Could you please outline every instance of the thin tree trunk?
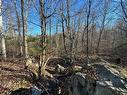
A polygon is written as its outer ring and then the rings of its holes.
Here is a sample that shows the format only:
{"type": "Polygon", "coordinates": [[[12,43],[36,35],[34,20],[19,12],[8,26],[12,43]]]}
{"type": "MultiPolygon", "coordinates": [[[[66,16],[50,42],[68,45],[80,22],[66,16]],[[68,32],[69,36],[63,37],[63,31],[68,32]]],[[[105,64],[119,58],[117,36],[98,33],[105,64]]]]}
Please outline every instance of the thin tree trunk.
{"type": "Polygon", "coordinates": [[[50,40],[50,50],[52,47],[52,18],[50,18],[50,34],[49,32],[50,40]]]}
{"type": "Polygon", "coordinates": [[[26,29],[27,25],[26,27],[26,18],[24,18],[24,0],[21,0],[21,11],[22,19],[23,33],[23,51],[24,55],[23,53],[24,58],[27,58],[28,56],[27,44],[26,31],[27,27],[26,29]]]}
{"type": "Polygon", "coordinates": [[[28,58],[28,49],[27,36],[27,17],[25,17],[24,27],[25,33],[25,52],[26,56],[25,54],[26,58],[28,58]]]}
{"type": "Polygon", "coordinates": [[[67,28],[67,32],[69,33],[69,50],[71,55],[72,49],[72,34],[70,30],[70,0],[66,0],[66,4],[67,8],[66,6],[67,10],[67,21],[66,22],[67,26],[66,24],[67,28]]]}
{"type": "Polygon", "coordinates": [[[2,54],[4,59],[6,60],[6,56],[7,58],[6,53],[6,48],[4,35],[3,34],[1,39],[2,49],[2,54]]]}
{"type": "Polygon", "coordinates": [[[88,38],[89,34],[89,20],[90,14],[91,4],[91,0],[89,0],[89,4],[87,16],[87,26],[86,24],[87,30],[87,50],[86,48],[87,54],[86,52],[87,56],[87,64],[89,64],[89,36],[88,38]]]}
{"type": "Polygon", "coordinates": [[[56,28],[56,35],[55,39],[56,45],[56,53],[58,56],[59,52],[59,41],[58,28],[58,23],[57,21],[56,28]]]}
{"type": "Polygon", "coordinates": [[[78,53],[78,41],[80,28],[80,25],[81,21],[80,23],[81,19],[79,14],[78,21],[78,30],[76,34],[76,40],[75,44],[76,52],[75,50],[77,56],[78,53]]]}
{"type": "Polygon", "coordinates": [[[82,52],[85,53],[84,50],[84,40],[85,32],[87,27],[85,25],[84,31],[82,35],[82,42],[81,40],[82,44],[82,52]]]}
{"type": "Polygon", "coordinates": [[[41,27],[41,45],[42,49],[40,58],[40,62],[38,72],[38,76],[39,80],[41,78],[41,74],[42,72],[41,71],[43,63],[44,64],[46,57],[45,59],[46,53],[46,49],[45,51],[46,45],[46,18],[44,14],[45,14],[44,7],[44,0],[39,0],[40,8],[40,13],[41,27]]]}
{"type": "Polygon", "coordinates": [[[97,45],[97,48],[96,51],[97,49],[96,53],[100,52],[99,51],[99,48],[101,39],[102,33],[103,33],[105,24],[106,14],[105,14],[103,18],[102,24],[102,28],[101,26],[99,37],[97,45]]]}
{"type": "Polygon", "coordinates": [[[93,45],[94,41],[93,43],[94,39],[93,41],[94,37],[94,35],[95,25],[94,20],[95,22],[95,17],[94,17],[92,22],[92,26],[91,31],[92,32],[91,35],[91,54],[95,53],[94,52],[93,45]]]}
{"type": "Polygon", "coordinates": [[[107,13],[108,9],[107,11],[108,7],[108,3],[110,3],[106,1],[108,0],[105,0],[104,3],[104,12],[103,16],[102,25],[100,31],[99,37],[96,50],[96,53],[99,53],[99,49],[101,38],[103,32],[105,27],[105,22],[107,13]]]}
{"type": "MultiPolygon", "coordinates": [[[[1,45],[2,51],[2,55],[5,60],[6,60],[6,56],[7,58],[6,53],[6,49],[5,40],[5,36],[3,30],[2,17],[2,15],[0,15],[0,28],[1,38],[1,43],[2,47],[1,45]]],[[[2,1],[0,0],[0,14],[2,13],[2,1]]]]}
{"type": "Polygon", "coordinates": [[[99,49],[101,38],[102,34],[104,30],[104,28],[105,16],[102,23],[103,24],[101,29],[100,30],[99,38],[98,41],[97,45],[97,49],[96,53],[100,52],[99,51],[99,49]]]}
{"type": "Polygon", "coordinates": [[[23,53],[22,41],[21,30],[21,24],[20,19],[16,6],[16,0],[14,2],[14,3],[16,14],[17,19],[18,29],[19,37],[18,37],[20,48],[20,54],[22,57],[23,53]]]}
{"type": "Polygon", "coordinates": [[[61,7],[61,21],[62,27],[63,39],[64,50],[66,55],[68,54],[67,51],[66,44],[66,40],[65,32],[64,28],[65,30],[64,25],[64,17],[63,10],[64,12],[63,4],[62,2],[61,7]]]}

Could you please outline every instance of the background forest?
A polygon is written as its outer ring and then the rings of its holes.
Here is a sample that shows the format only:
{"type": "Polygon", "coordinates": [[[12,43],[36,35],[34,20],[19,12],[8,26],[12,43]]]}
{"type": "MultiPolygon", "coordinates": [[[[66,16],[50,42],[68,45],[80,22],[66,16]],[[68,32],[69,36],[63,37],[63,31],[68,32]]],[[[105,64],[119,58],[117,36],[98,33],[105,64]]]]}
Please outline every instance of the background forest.
{"type": "MultiPolygon", "coordinates": [[[[55,63],[62,63],[61,59],[67,61],[63,66],[69,65],[73,66],[82,63],[81,66],[86,66],[91,64],[99,59],[107,61],[113,64],[114,63],[120,67],[125,68],[124,74],[127,74],[126,68],[127,64],[127,0],[0,0],[0,60],[3,62],[14,60],[13,61],[19,60],[25,62],[25,68],[30,67],[26,65],[30,59],[34,63],[38,63],[37,67],[34,65],[33,67],[35,71],[33,71],[38,80],[42,79],[42,74],[52,77],[49,73],[45,71],[47,67],[48,62],[52,63],[57,60],[49,62],[50,59],[55,58],[61,58],[55,63]]],[[[62,67],[59,68],[63,70],[62,67]]],[[[70,71],[70,69],[66,71],[70,71]]]]}
{"type": "MultiPolygon", "coordinates": [[[[37,56],[43,47],[46,50],[47,54],[51,53],[51,55],[54,54],[58,56],[67,54],[77,56],[84,56],[88,53],[91,55],[99,54],[104,55],[112,55],[124,59],[126,48],[127,41],[126,40],[126,21],[127,17],[126,0],[122,1],[123,0],[93,0],[89,1],[77,0],[67,0],[63,1],[59,0],[48,0],[44,1],[32,0],[24,0],[23,2],[16,0],[6,0],[1,2],[2,6],[1,19],[3,23],[1,23],[2,30],[1,33],[3,33],[5,37],[6,47],[6,53],[7,57],[28,56],[37,56]],[[45,46],[44,46],[40,43],[45,43],[45,46]]],[[[1,56],[2,54],[2,44],[1,46],[1,56]]]]}

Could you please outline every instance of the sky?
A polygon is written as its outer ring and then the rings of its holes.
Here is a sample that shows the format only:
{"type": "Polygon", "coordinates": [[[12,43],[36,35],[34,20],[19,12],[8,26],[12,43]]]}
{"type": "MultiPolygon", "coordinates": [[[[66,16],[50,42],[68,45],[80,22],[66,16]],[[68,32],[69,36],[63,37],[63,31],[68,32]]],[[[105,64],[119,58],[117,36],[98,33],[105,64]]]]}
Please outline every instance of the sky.
{"type": "MultiPolygon", "coordinates": [[[[41,24],[40,23],[39,13],[35,8],[35,7],[33,7],[33,3],[31,3],[32,5],[31,5],[29,14],[28,19],[28,34],[31,35],[40,35],[41,33],[40,26],[37,26],[41,24]],[[36,24],[38,25],[35,25],[36,24]]],[[[75,13],[83,8],[85,12],[84,13],[83,15],[87,15],[85,14],[87,7],[84,7],[84,6],[86,2],[83,1],[85,0],[72,0],[73,2],[71,4],[70,14],[72,17],[75,13]]],[[[115,10],[116,4],[114,1],[113,3],[111,3],[110,11],[112,11],[114,12],[110,12],[107,17],[108,18],[110,18],[109,22],[110,20],[109,26],[110,26],[114,25],[116,21],[118,18],[118,14],[116,14],[120,11],[115,11],[115,12],[112,10],[115,10]]],[[[98,4],[96,3],[100,1],[98,0],[93,0],[91,1],[95,3],[92,3],[91,11],[94,12],[92,11],[96,10],[97,15],[101,14],[101,10],[103,9],[99,9],[99,5],[100,7],[103,3],[101,2],[102,4],[98,3],[98,4]]],[[[52,18],[53,22],[52,23],[52,32],[53,34],[56,33],[56,26],[55,28],[57,21],[57,20],[59,17],[58,15],[54,15],[52,18]]],[[[13,0],[3,0],[5,9],[8,5],[9,3],[9,6],[13,6],[13,0]]],[[[17,1],[17,10],[19,11],[19,15],[21,12],[20,7],[21,9],[20,2],[20,0],[16,0],[19,1],[18,3],[17,1]]],[[[37,3],[35,4],[36,8],[39,8],[39,3],[37,1],[39,0],[34,0],[34,3],[37,3]]],[[[54,5],[56,4],[53,4],[51,11],[55,10],[53,9],[59,7],[54,5]]],[[[97,19],[99,20],[97,21],[100,25],[101,22],[101,19],[103,18],[99,17],[97,19]]],[[[2,17],[4,18],[3,22],[6,23],[7,16],[4,16],[6,17],[2,17]]],[[[50,6],[51,2],[48,2],[48,0],[47,1],[47,3],[46,7],[50,6]]],[[[12,13],[13,16],[14,14],[15,13],[13,7],[11,11],[12,13]]],[[[59,26],[58,32],[61,32],[62,31],[60,27],[59,26]]],[[[49,33],[49,28],[47,28],[47,32],[49,33]]],[[[85,19],[81,22],[84,23],[85,21],[85,19]]],[[[49,14],[52,12],[46,12],[49,14]]],[[[83,16],[81,17],[86,18],[87,17],[83,16]]],[[[120,1],[118,0],[113,0],[116,1],[120,1]]],[[[66,15],[66,12],[63,13],[66,15]]],[[[77,20],[78,15],[76,18],[77,20]]],[[[14,17],[13,20],[15,20],[14,17]]],[[[16,21],[13,22],[16,23],[16,21]]],[[[49,25],[50,24],[46,25],[49,26],[49,25]]],[[[47,20],[49,20],[48,18],[47,20]]],[[[60,23],[59,24],[60,26],[60,23]]]]}
{"type": "MultiPolygon", "coordinates": [[[[29,17],[31,19],[29,20],[32,21],[30,22],[28,22],[30,27],[31,28],[29,28],[31,32],[29,33],[33,35],[37,35],[41,34],[41,31],[40,26],[37,26],[40,25],[40,20],[39,13],[35,8],[34,6],[30,11],[29,17]],[[33,22],[35,23],[33,24],[34,23],[30,23],[33,22]],[[36,23],[37,25],[35,25],[36,23]]],[[[54,14],[52,18],[51,16],[52,20],[52,33],[54,34],[56,31],[56,27],[55,26],[57,22],[57,16],[55,15],[54,14]]],[[[46,15],[50,15],[54,10],[54,8],[57,8],[54,3],[52,4],[55,6],[50,6],[53,8],[51,10],[49,9],[46,15]]],[[[47,25],[47,30],[46,28],[48,35],[49,33],[49,24],[48,24],[47,25]]],[[[48,6],[49,6],[51,5],[47,2],[46,1],[47,6],[46,4],[46,10],[48,6]]],[[[37,2],[36,8],[39,8],[39,4],[37,2]]],[[[47,22],[48,23],[49,21],[50,17],[49,19],[48,17],[47,22]]]]}
{"type": "MultiPolygon", "coordinates": [[[[33,8],[30,12],[30,17],[31,21],[39,25],[40,24],[38,12],[33,8]]],[[[41,31],[39,26],[35,25],[31,23],[28,24],[31,26],[33,26],[32,29],[30,28],[31,31],[30,34],[35,35],[41,34],[41,32],[39,31],[41,31]]],[[[76,3],[72,6],[74,7],[70,10],[75,10],[78,9],[83,6],[84,1],[82,0],[77,0],[72,3],[76,3]],[[79,6],[80,6],[80,7],[79,8],[79,6]],[[75,8],[76,8],[77,9],[75,9],[75,8]]],[[[52,27],[52,32],[53,34],[56,33],[56,27],[55,26],[57,22],[57,17],[55,14],[54,17],[52,17],[53,22],[51,23],[53,24],[52,27]]],[[[60,33],[62,31],[60,27],[58,29],[60,33]]],[[[47,32],[49,33],[49,28],[47,28],[47,32]]],[[[73,12],[70,14],[75,14],[73,12]]],[[[48,18],[47,20],[49,20],[48,18]]],[[[37,5],[37,7],[38,7],[38,6],[37,5]]],[[[65,14],[66,14],[66,13],[65,12],[65,14]]]]}

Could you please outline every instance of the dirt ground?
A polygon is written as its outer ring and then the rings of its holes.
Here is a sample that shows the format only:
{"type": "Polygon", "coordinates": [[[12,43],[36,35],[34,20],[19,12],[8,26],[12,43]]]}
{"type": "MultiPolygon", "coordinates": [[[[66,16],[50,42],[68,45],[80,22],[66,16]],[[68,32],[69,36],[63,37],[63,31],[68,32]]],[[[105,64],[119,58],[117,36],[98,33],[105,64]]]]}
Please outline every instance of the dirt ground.
{"type": "MultiPolygon", "coordinates": [[[[13,91],[14,91],[20,88],[29,88],[33,87],[33,83],[30,81],[32,81],[30,73],[26,68],[25,70],[25,65],[22,60],[21,61],[13,62],[15,61],[0,62],[0,95],[7,95],[13,91]]],[[[93,67],[96,67],[96,71],[100,74],[101,79],[105,78],[103,79],[109,78],[111,80],[115,80],[112,78],[110,78],[111,74],[114,75],[118,74],[117,75],[122,77],[126,82],[127,76],[127,67],[122,67],[112,64],[108,64],[104,62],[103,62],[99,64],[98,62],[94,62],[96,63],[93,63],[93,67]],[[99,67],[100,66],[102,67],[99,67]]],[[[84,68],[83,71],[83,73],[88,73],[88,75],[91,75],[90,78],[91,76],[96,77],[94,76],[93,75],[94,71],[91,71],[91,67],[90,69],[86,68],[84,68]],[[89,70],[86,70],[87,69],[89,70]],[[92,72],[89,72],[90,71],[92,72]]],[[[118,81],[119,78],[116,77],[118,81]]],[[[60,62],[56,63],[59,64],[59,63],[60,62]]],[[[62,63],[61,61],[60,63],[62,63]]],[[[50,63],[49,65],[51,65],[50,63]]],[[[53,65],[54,67],[54,64],[53,65]]]]}
{"type": "Polygon", "coordinates": [[[24,67],[21,63],[17,64],[19,63],[4,62],[0,62],[0,95],[8,95],[10,92],[11,91],[15,90],[19,88],[30,88],[32,85],[29,81],[30,76],[29,75],[28,71],[24,69],[24,67]]]}

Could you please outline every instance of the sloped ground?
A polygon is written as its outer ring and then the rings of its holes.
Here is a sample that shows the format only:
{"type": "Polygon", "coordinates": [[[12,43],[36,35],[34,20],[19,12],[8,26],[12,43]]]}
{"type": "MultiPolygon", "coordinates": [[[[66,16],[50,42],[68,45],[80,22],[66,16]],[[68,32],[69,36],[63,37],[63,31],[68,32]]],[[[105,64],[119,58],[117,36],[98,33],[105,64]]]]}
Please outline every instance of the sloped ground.
{"type": "Polygon", "coordinates": [[[30,73],[26,70],[24,68],[23,64],[19,63],[2,62],[1,62],[0,63],[0,95],[8,95],[10,92],[11,91],[15,90],[19,88],[29,88],[31,87],[31,83],[28,81],[30,77],[29,74],[30,73]]]}
{"type": "MultiPolygon", "coordinates": [[[[14,91],[18,89],[20,90],[18,91],[23,90],[18,88],[25,88],[25,90],[27,90],[32,87],[33,87],[33,84],[30,82],[31,80],[30,72],[28,70],[24,69],[24,63],[20,62],[16,61],[18,62],[0,62],[0,95],[7,95],[12,91],[14,91]]],[[[100,83],[104,83],[102,84],[107,87],[112,89],[121,93],[124,93],[121,95],[127,95],[127,67],[123,67],[125,68],[116,65],[112,65],[112,64],[101,61],[99,62],[100,61],[93,63],[92,66],[97,69],[94,69],[97,71],[92,71],[92,69],[90,68],[85,68],[80,72],[83,73],[90,75],[90,77],[93,76],[93,78],[97,76],[94,76],[94,73],[97,72],[99,79],[98,79],[100,83]]],[[[53,78],[53,82],[50,78],[50,80],[43,80],[41,85],[47,85],[47,89],[56,84],[52,84],[50,83],[55,83],[53,78]]],[[[66,73],[59,77],[57,77],[58,80],[63,82],[63,79],[67,77],[68,73],[67,75],[65,75],[66,73]]],[[[56,63],[59,64],[63,62],[61,62],[56,63]]],[[[41,88],[45,90],[43,86],[41,88]]],[[[63,84],[66,86],[67,86],[67,84],[63,84]]],[[[58,94],[54,94],[52,95],[56,95],[58,94]]],[[[53,66],[55,66],[54,63],[53,66]]],[[[56,90],[58,89],[53,89],[56,90]]],[[[67,95],[66,93],[65,95],[67,95]]],[[[107,95],[106,93],[105,95],[107,95]]],[[[70,78],[70,75],[69,76],[70,78]]]]}
{"type": "Polygon", "coordinates": [[[127,95],[127,79],[126,81],[127,77],[126,77],[127,75],[126,70],[127,70],[125,66],[124,68],[116,65],[113,65],[108,63],[102,62],[97,63],[93,64],[94,67],[96,67],[96,69],[99,79],[99,83],[103,84],[102,85],[112,89],[113,90],[118,92],[119,94],[117,95],[127,95]]]}

